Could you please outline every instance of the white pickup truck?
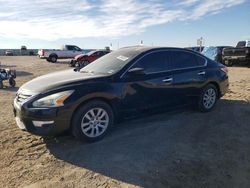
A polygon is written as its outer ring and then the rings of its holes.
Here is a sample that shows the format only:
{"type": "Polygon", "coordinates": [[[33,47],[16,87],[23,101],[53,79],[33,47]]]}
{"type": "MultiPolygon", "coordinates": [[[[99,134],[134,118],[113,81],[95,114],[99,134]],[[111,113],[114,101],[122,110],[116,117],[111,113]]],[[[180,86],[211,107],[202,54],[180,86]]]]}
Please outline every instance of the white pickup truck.
{"type": "Polygon", "coordinates": [[[58,58],[59,59],[74,58],[76,56],[80,54],[84,54],[84,51],[80,48],[78,46],[72,45],[64,45],[61,50],[54,50],[40,49],[38,52],[39,59],[40,58],[44,58],[49,62],[56,63],[58,58]]]}

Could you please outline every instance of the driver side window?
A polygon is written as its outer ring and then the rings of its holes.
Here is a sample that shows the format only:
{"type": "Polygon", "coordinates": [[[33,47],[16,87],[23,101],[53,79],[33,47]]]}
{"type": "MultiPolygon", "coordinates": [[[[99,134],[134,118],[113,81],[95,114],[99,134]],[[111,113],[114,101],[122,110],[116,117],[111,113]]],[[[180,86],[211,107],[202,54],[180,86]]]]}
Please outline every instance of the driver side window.
{"type": "Polygon", "coordinates": [[[165,71],[169,70],[170,66],[169,61],[170,63],[169,58],[170,56],[168,51],[161,51],[157,52],[153,52],[149,54],[148,54],[138,61],[132,68],[143,68],[145,73],[148,74],[150,74],[165,71]]]}

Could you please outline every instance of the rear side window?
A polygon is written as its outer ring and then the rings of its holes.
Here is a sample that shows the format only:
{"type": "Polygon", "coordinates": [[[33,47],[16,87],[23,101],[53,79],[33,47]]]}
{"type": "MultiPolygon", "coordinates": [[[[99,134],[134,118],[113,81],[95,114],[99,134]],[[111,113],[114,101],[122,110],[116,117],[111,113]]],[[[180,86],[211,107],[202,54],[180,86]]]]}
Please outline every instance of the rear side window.
{"type": "Polygon", "coordinates": [[[194,54],[189,52],[181,51],[173,51],[172,54],[172,67],[170,68],[175,69],[192,68],[192,67],[203,66],[205,65],[205,59],[200,56],[194,54]]]}
{"type": "Polygon", "coordinates": [[[205,58],[201,57],[202,56],[195,55],[196,57],[197,62],[197,66],[205,66],[206,62],[205,58]]]}
{"type": "Polygon", "coordinates": [[[241,47],[245,47],[247,45],[246,42],[247,41],[239,41],[236,47],[239,48],[241,47]]]}
{"type": "Polygon", "coordinates": [[[73,46],[67,46],[68,51],[69,50],[72,50],[73,52],[74,48],[73,46]]]}
{"type": "Polygon", "coordinates": [[[158,52],[153,52],[145,56],[134,65],[133,68],[137,67],[138,68],[143,68],[146,74],[147,73],[155,73],[169,70],[170,68],[170,52],[168,51],[160,51],[158,52]]]}

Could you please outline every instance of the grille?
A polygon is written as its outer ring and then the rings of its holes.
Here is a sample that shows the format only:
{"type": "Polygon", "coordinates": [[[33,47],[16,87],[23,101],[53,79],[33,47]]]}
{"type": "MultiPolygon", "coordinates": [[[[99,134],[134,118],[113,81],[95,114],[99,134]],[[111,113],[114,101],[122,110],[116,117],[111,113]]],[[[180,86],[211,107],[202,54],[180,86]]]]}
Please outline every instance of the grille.
{"type": "Polygon", "coordinates": [[[25,101],[33,95],[29,95],[18,93],[16,99],[17,102],[20,103],[24,102],[25,101]]]}
{"type": "Polygon", "coordinates": [[[242,56],[246,55],[246,53],[244,49],[231,49],[229,50],[225,50],[224,53],[225,56],[232,56],[237,55],[238,56],[242,56]]]}

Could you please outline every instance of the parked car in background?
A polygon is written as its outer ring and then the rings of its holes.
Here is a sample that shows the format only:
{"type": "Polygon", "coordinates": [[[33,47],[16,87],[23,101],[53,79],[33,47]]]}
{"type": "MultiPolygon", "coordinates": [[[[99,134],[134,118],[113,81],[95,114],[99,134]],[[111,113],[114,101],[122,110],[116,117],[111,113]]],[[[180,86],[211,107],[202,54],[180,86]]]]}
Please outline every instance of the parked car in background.
{"type": "Polygon", "coordinates": [[[82,54],[78,55],[72,60],[71,59],[70,66],[75,67],[81,68],[85,66],[99,58],[109,53],[110,53],[110,51],[104,50],[94,50],[96,51],[92,51],[86,54],[82,54]]]}
{"type": "Polygon", "coordinates": [[[5,53],[6,56],[13,56],[14,54],[12,50],[6,50],[5,53]]]}
{"type": "Polygon", "coordinates": [[[77,46],[73,45],[64,45],[61,50],[49,50],[41,49],[38,51],[38,55],[40,58],[44,58],[49,62],[56,63],[58,59],[71,58],[73,58],[78,55],[84,53],[82,49],[77,46]]]}
{"type": "Polygon", "coordinates": [[[196,46],[194,47],[187,47],[186,49],[192,50],[196,52],[200,52],[201,54],[202,50],[203,52],[204,46],[199,47],[201,46],[196,46]]]}
{"type": "Polygon", "coordinates": [[[224,48],[231,48],[231,46],[211,46],[207,47],[204,47],[203,52],[202,50],[202,54],[214,61],[221,63],[223,63],[222,52],[224,48]]]}
{"type": "Polygon", "coordinates": [[[223,62],[228,66],[232,66],[234,64],[242,64],[240,63],[249,64],[250,66],[250,41],[248,40],[244,41],[242,41],[238,42],[237,46],[235,48],[233,47],[229,48],[225,48],[223,51],[223,62]]]}
{"type": "Polygon", "coordinates": [[[27,47],[25,46],[21,46],[20,51],[20,55],[25,55],[23,56],[27,55],[31,55],[30,56],[36,55],[37,52],[34,52],[37,50],[31,49],[27,49],[27,47]]]}
{"type": "Polygon", "coordinates": [[[133,116],[139,112],[151,111],[153,109],[171,108],[176,107],[185,106],[189,104],[195,105],[200,111],[205,112],[211,111],[215,107],[217,100],[227,92],[229,84],[228,79],[227,68],[223,65],[213,61],[199,53],[189,50],[178,48],[169,48],[136,46],[132,47],[123,48],[108,54],[96,60],[78,71],[72,69],[46,75],[34,79],[26,83],[20,87],[14,100],[14,113],[17,125],[22,129],[38,135],[54,135],[62,132],[66,130],[71,130],[73,135],[77,138],[86,141],[95,141],[101,139],[110,130],[116,119],[126,116],[132,115],[133,116]]]}
{"type": "Polygon", "coordinates": [[[20,54],[23,55],[28,55],[28,51],[26,46],[21,46],[20,50],[20,54]]]}

